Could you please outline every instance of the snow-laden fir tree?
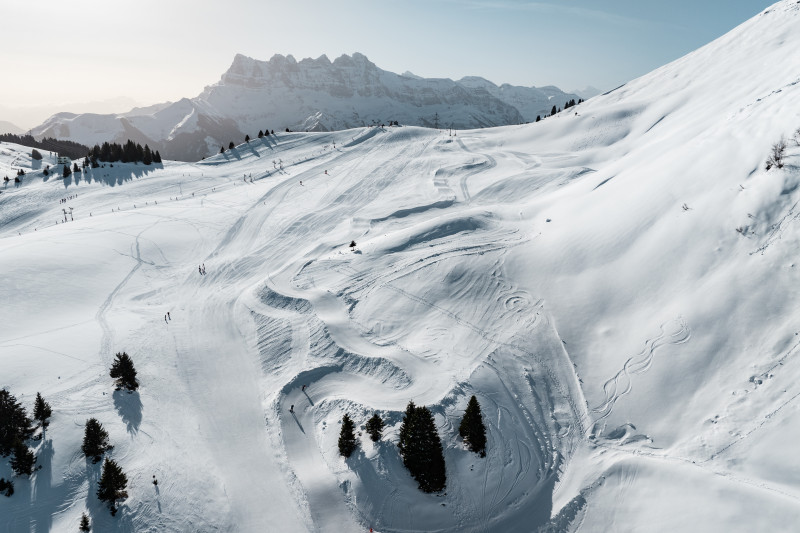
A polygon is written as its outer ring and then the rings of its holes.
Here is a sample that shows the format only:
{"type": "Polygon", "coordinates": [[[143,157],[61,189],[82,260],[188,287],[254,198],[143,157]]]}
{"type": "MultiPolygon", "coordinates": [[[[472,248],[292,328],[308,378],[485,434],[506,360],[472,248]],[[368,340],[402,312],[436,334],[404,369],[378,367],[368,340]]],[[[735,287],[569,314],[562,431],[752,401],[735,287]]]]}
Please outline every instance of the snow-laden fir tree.
{"type": "Polygon", "coordinates": [[[113,517],[116,513],[116,501],[127,498],[128,495],[125,489],[127,488],[127,477],[117,463],[110,459],[106,458],[103,467],[101,476],[96,494],[99,500],[108,503],[113,517]]]}
{"type": "Polygon", "coordinates": [[[0,494],[1,494],[7,497],[11,497],[14,493],[14,485],[12,480],[7,480],[3,478],[0,478],[0,494]]]}
{"type": "Polygon", "coordinates": [[[28,417],[24,408],[9,391],[0,388],[0,455],[5,457],[12,453],[17,441],[25,441],[31,438],[34,431],[31,420],[28,417]]]}
{"type": "Polygon", "coordinates": [[[338,442],[338,447],[340,454],[346,458],[351,456],[357,447],[357,443],[354,430],[354,423],[347,413],[342,417],[342,425],[338,442]]]}
{"type": "Polygon", "coordinates": [[[43,398],[40,393],[37,392],[37,394],[34,406],[34,419],[40,423],[43,429],[49,425],[49,419],[52,414],[51,406],[43,398]]]}
{"type": "Polygon", "coordinates": [[[419,488],[425,492],[437,492],[443,490],[446,485],[446,470],[441,442],[436,429],[433,415],[427,407],[416,407],[411,400],[407,407],[400,430],[400,440],[398,445],[404,464],[418,483],[419,488]]]}
{"type": "Polygon", "coordinates": [[[85,533],[90,531],[91,529],[89,518],[85,512],[82,514],[81,521],[79,527],[80,531],[85,533]]]}
{"type": "Polygon", "coordinates": [[[482,418],[482,414],[476,396],[473,395],[470,399],[459,427],[459,433],[460,435],[471,451],[478,453],[485,458],[486,438],[486,430],[482,418]]]}
{"type": "Polygon", "coordinates": [[[82,447],[82,451],[87,458],[91,457],[93,463],[97,463],[105,452],[113,448],[109,443],[109,435],[98,420],[94,418],[91,418],[86,421],[85,428],[85,432],[82,447]]]}
{"type": "Polygon", "coordinates": [[[137,373],[134,367],[133,362],[126,352],[116,353],[116,358],[112,365],[110,372],[110,377],[115,378],[116,388],[118,390],[124,389],[132,392],[138,389],[139,384],[136,377],[137,373]]]}
{"type": "Polygon", "coordinates": [[[365,428],[373,442],[377,442],[381,438],[383,429],[384,427],[384,423],[380,416],[376,413],[369,419],[367,423],[365,428]]]}

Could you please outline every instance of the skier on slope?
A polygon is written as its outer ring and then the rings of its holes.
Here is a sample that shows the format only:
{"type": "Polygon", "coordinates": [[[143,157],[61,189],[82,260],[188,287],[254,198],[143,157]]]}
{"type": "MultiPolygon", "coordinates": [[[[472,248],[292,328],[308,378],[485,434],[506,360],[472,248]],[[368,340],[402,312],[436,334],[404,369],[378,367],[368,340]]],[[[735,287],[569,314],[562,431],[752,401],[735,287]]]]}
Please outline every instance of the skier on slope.
{"type": "Polygon", "coordinates": [[[293,403],[290,407],[290,413],[294,413],[293,407],[294,407],[293,403]]]}

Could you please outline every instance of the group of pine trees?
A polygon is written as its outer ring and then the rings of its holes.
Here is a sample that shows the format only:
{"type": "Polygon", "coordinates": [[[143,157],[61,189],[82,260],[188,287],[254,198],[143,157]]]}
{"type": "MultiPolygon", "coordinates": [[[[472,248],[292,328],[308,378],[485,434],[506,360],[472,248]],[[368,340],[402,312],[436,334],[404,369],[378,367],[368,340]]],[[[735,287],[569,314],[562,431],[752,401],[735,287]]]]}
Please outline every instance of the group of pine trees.
{"type": "MultiPolygon", "coordinates": [[[[258,134],[258,138],[261,139],[270,135],[275,135],[274,129],[270,132],[269,128],[265,130],[259,130],[258,134]]],[[[233,141],[229,141],[228,149],[234,149],[235,145],[233,141]]],[[[248,133],[245,137],[245,143],[249,143],[251,139],[248,133]]],[[[224,146],[221,146],[219,153],[224,153],[226,150],[224,146]]]]}
{"type": "Polygon", "coordinates": [[[141,162],[146,165],[162,162],[161,156],[158,150],[152,151],[147,144],[143,148],[141,144],[135,143],[130,139],[123,145],[105,142],[101,145],[96,145],[90,150],[88,150],[88,157],[91,158],[94,167],[96,161],[129,163],[130,162],[141,162]]]}
{"type": "MultiPolygon", "coordinates": [[[[42,438],[52,415],[52,408],[38,392],[34,403],[33,420],[29,418],[24,408],[8,390],[0,388],[0,456],[5,457],[11,456],[10,465],[16,476],[31,476],[36,469],[36,458],[34,452],[28,447],[27,442],[32,439],[42,438]],[[38,427],[42,428],[42,435],[34,436],[38,427]]],[[[127,498],[127,477],[118,464],[112,459],[105,457],[96,494],[99,500],[109,505],[112,516],[116,514],[118,501],[127,498]]],[[[86,421],[81,451],[95,465],[105,453],[114,448],[110,443],[108,433],[96,418],[90,418],[86,421]]],[[[117,353],[109,373],[115,380],[116,390],[125,390],[130,393],[138,389],[139,384],[133,362],[126,352],[117,353]]],[[[10,497],[14,492],[14,482],[0,477],[0,494],[10,497]]],[[[80,531],[90,531],[89,519],[84,512],[81,520],[80,531]]]]}
{"type": "MultiPolygon", "coordinates": [[[[27,443],[34,437],[37,427],[41,427],[43,432],[49,424],[49,419],[52,415],[52,409],[38,392],[34,404],[33,421],[29,418],[25,409],[7,389],[0,389],[0,456],[5,457],[11,456],[10,465],[15,475],[20,476],[30,476],[36,470],[36,459],[33,450],[28,447],[27,443]]],[[[0,478],[0,493],[9,497],[14,493],[13,481],[0,478]]]]}
{"type": "Polygon", "coordinates": [[[89,147],[76,142],[67,140],[59,140],[47,137],[38,141],[31,135],[17,135],[8,133],[6,134],[0,134],[0,142],[8,142],[41,149],[58,153],[60,155],[69,157],[75,159],[82,157],[89,152],[89,147]]]}
{"type": "MultiPolygon", "coordinates": [[[[576,105],[584,102],[584,99],[579,99],[576,103],[575,99],[571,99],[565,103],[564,110],[575,106],[576,105]]],[[[556,115],[556,114],[561,112],[562,110],[561,108],[557,108],[554,104],[551,109],[550,115],[545,115],[545,117],[550,116],[556,115]]],[[[541,114],[536,116],[535,122],[538,122],[542,120],[541,114]]]]}
{"type": "MultiPolygon", "coordinates": [[[[427,493],[443,491],[446,485],[446,470],[442,444],[436,428],[433,413],[425,406],[418,407],[410,400],[405,412],[399,433],[399,441],[397,445],[404,464],[418,484],[419,489],[427,493]]],[[[477,453],[482,457],[486,457],[486,432],[477,398],[473,395],[469,401],[466,410],[459,427],[459,434],[470,451],[477,453]]],[[[346,458],[350,457],[359,445],[356,438],[354,422],[347,413],[343,416],[338,445],[339,453],[346,458]]],[[[365,428],[373,442],[380,440],[385,423],[376,412],[366,423],[365,428]]]]}

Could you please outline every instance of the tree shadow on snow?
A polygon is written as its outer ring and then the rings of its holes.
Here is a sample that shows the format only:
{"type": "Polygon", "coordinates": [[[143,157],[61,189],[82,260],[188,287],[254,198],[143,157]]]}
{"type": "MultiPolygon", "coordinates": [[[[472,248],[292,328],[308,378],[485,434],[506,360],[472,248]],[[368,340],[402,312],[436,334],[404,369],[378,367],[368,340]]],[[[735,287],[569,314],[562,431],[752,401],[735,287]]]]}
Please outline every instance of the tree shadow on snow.
{"type": "Polygon", "coordinates": [[[52,529],[52,516],[55,508],[64,498],[63,490],[54,489],[52,485],[52,459],[54,455],[52,440],[44,440],[37,453],[38,470],[32,483],[31,502],[35,527],[32,531],[46,533],[52,529]]]}
{"type": "Polygon", "coordinates": [[[138,432],[142,419],[142,410],[143,408],[140,397],[139,392],[128,392],[120,390],[114,390],[113,395],[114,405],[122,420],[126,424],[128,432],[134,434],[138,432]]]}
{"type": "Polygon", "coordinates": [[[310,397],[306,391],[302,391],[303,393],[306,397],[311,406],[313,406],[315,405],[313,401],[310,397]]]}
{"type": "Polygon", "coordinates": [[[298,426],[301,432],[305,434],[304,428],[303,427],[296,415],[295,413],[291,413],[294,420],[298,426]]]}
{"type": "Polygon", "coordinates": [[[63,182],[65,189],[74,184],[77,186],[82,181],[88,184],[94,182],[103,184],[113,187],[138,178],[144,177],[156,170],[163,168],[163,164],[154,164],[148,165],[128,163],[117,163],[113,168],[108,164],[95,168],[87,168],[80,172],[73,172],[70,176],[63,178],[63,182]]]}
{"type": "MultiPolygon", "coordinates": [[[[111,512],[109,507],[105,502],[101,502],[96,496],[97,484],[90,484],[89,492],[86,502],[88,513],[91,519],[91,523],[92,531],[97,532],[133,533],[135,530],[131,516],[131,514],[123,501],[119,501],[116,506],[117,510],[115,516],[111,516],[111,512]]],[[[130,491],[130,485],[127,490],[130,491]]]]}
{"type": "MultiPolygon", "coordinates": [[[[57,513],[61,512],[73,502],[79,493],[84,480],[81,475],[67,476],[57,484],[53,485],[53,458],[55,454],[52,441],[45,438],[36,450],[36,470],[30,478],[14,476],[15,494],[11,497],[0,496],[0,531],[20,531],[40,533],[50,532],[53,528],[53,516],[57,513]]],[[[0,477],[12,478],[11,469],[4,463],[0,469],[0,477]]]]}
{"type": "Polygon", "coordinates": [[[277,142],[273,139],[274,135],[269,135],[271,136],[266,136],[261,138],[260,140],[262,144],[270,148],[277,146],[277,142]]]}

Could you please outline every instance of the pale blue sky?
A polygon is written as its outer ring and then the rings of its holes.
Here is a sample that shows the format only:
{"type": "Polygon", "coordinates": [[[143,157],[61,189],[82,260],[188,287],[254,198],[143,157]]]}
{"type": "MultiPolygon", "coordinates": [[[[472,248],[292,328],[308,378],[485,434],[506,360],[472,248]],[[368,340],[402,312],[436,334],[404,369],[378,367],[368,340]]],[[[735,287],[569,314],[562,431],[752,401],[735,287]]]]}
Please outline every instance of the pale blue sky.
{"type": "Polygon", "coordinates": [[[205,86],[217,82],[237,52],[259,59],[269,59],[274,53],[291,54],[298,59],[326,54],[331,60],[343,53],[361,52],[383,69],[401,73],[408,70],[425,77],[482,76],[494,82],[530,86],[555,85],[567,91],[591,85],[601,89],[610,89],[675,59],[715,39],[774,3],[769,0],[555,0],[535,2],[520,0],[360,0],[315,1],[303,0],[140,0],[126,4],[104,0],[2,0],[0,7],[4,41],[0,62],[4,83],[0,84],[0,121],[5,109],[21,109],[28,106],[65,105],[68,111],[74,102],[91,102],[124,96],[143,104],[196,96],[205,86]]]}

